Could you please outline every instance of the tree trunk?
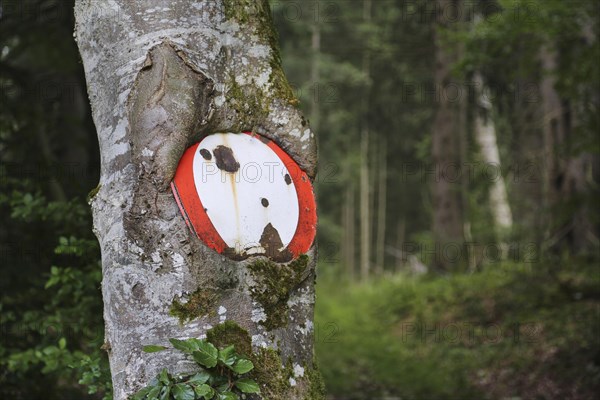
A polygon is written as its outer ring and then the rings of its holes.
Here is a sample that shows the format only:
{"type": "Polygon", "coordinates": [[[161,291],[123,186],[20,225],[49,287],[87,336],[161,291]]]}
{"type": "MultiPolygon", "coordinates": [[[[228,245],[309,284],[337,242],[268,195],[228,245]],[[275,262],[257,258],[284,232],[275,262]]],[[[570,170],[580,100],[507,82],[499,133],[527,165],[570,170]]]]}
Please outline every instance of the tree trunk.
{"type": "Polygon", "coordinates": [[[355,208],[355,189],[350,177],[348,176],[343,208],[343,227],[342,248],[343,260],[347,275],[352,282],[355,278],[355,208]]]}
{"type": "Polygon", "coordinates": [[[384,271],[385,249],[386,219],[387,181],[387,141],[383,137],[379,146],[378,165],[378,195],[377,218],[377,225],[376,248],[375,252],[376,260],[376,272],[381,275],[384,271]]]}
{"type": "MultiPolygon", "coordinates": [[[[360,178],[360,227],[361,231],[360,240],[361,241],[360,262],[361,279],[364,280],[368,279],[370,272],[371,240],[371,226],[370,208],[371,204],[370,197],[369,166],[369,124],[368,117],[369,103],[370,83],[367,83],[367,89],[363,99],[363,105],[362,109],[363,115],[361,127],[361,155],[360,178]]],[[[363,56],[363,65],[362,69],[366,79],[370,79],[370,60],[369,49],[365,48],[363,56]]],[[[371,0],[363,0],[363,19],[368,24],[371,20],[371,11],[372,5],[371,0]]]]}
{"type": "MultiPolygon", "coordinates": [[[[442,32],[450,23],[445,15],[453,1],[448,0],[438,0],[437,7],[438,13],[436,22],[435,41],[435,68],[434,77],[436,93],[437,108],[433,125],[432,143],[433,179],[432,190],[433,218],[432,229],[436,249],[432,265],[439,270],[448,270],[455,269],[460,263],[464,261],[460,255],[456,256],[457,250],[462,252],[463,242],[463,222],[461,200],[461,183],[459,178],[460,164],[459,138],[461,99],[453,90],[451,78],[451,68],[457,57],[458,49],[449,47],[441,40],[442,32]]],[[[455,2],[454,7],[460,10],[460,2],[455,2]]]]}
{"type": "Polygon", "coordinates": [[[576,252],[590,248],[590,235],[593,229],[589,216],[589,212],[582,199],[587,191],[586,175],[590,169],[590,157],[586,153],[573,155],[573,127],[570,108],[561,98],[555,86],[556,82],[554,75],[557,69],[558,57],[556,51],[550,45],[542,48],[540,58],[544,72],[544,76],[541,82],[541,91],[543,108],[542,125],[544,144],[544,186],[548,212],[546,224],[546,237],[545,248],[558,248],[564,245],[572,251],[576,252]]]}
{"type": "Polygon", "coordinates": [[[316,140],[296,106],[297,102],[283,74],[267,1],[207,0],[142,1],[114,0],[78,0],[75,8],[77,40],[82,57],[101,153],[101,177],[97,192],[91,202],[94,218],[94,229],[102,249],[105,338],[111,366],[115,399],[124,399],[148,383],[164,366],[173,374],[188,373],[193,366],[181,353],[173,350],[144,354],[142,345],[169,345],[168,338],[203,338],[208,334],[223,341],[237,334],[236,350],[248,342],[255,368],[254,375],[265,399],[302,399],[321,390],[313,364],[313,324],[315,247],[292,263],[280,264],[257,257],[238,262],[220,255],[203,244],[188,230],[169,187],[183,151],[211,133],[253,131],[278,143],[313,180],[316,168],[316,140]],[[260,299],[258,293],[272,293],[270,304],[260,299]],[[278,281],[278,288],[267,286],[269,281],[278,281]],[[258,263],[274,268],[254,269],[258,263]],[[263,276],[269,269],[276,277],[263,276]],[[277,361],[267,366],[265,359],[277,361]]]}
{"type": "Polygon", "coordinates": [[[497,143],[495,126],[491,115],[492,109],[492,105],[484,95],[485,89],[484,83],[480,73],[476,72],[474,81],[477,91],[477,108],[475,114],[475,137],[480,150],[483,161],[487,165],[493,166],[497,169],[498,173],[491,185],[489,194],[490,206],[494,220],[494,226],[499,237],[500,237],[512,227],[512,214],[509,203],[504,178],[501,173],[499,152],[497,143]]]}

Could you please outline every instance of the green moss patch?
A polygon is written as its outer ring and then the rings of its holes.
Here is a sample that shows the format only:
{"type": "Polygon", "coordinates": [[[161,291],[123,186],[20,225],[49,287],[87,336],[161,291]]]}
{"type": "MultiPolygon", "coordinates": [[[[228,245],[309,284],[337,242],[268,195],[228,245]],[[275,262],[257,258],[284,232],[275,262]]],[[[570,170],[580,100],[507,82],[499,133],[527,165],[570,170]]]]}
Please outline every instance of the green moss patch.
{"type": "Polygon", "coordinates": [[[292,362],[289,360],[284,364],[278,351],[267,348],[260,348],[253,351],[249,333],[233,321],[227,321],[207,331],[207,341],[220,348],[233,345],[238,353],[242,354],[252,361],[254,368],[248,376],[259,384],[261,389],[261,398],[271,400],[285,400],[298,397],[298,392],[301,387],[306,394],[303,398],[307,400],[321,400],[325,399],[323,382],[317,366],[305,367],[304,377],[296,378],[297,386],[290,385],[290,378],[294,377],[292,362]]]}
{"type": "Polygon", "coordinates": [[[309,389],[308,394],[305,400],[321,400],[325,399],[326,392],[324,380],[316,363],[313,363],[312,367],[305,367],[305,377],[308,381],[309,389]]]}
{"type": "Polygon", "coordinates": [[[170,314],[178,318],[181,323],[187,322],[199,317],[213,314],[215,311],[215,304],[219,298],[219,294],[215,289],[209,288],[200,288],[190,295],[189,299],[185,304],[176,299],[173,302],[170,309],[170,314]]]}
{"type": "Polygon", "coordinates": [[[207,331],[207,340],[219,348],[226,347],[230,345],[234,345],[236,350],[238,353],[249,357],[252,353],[251,340],[249,333],[243,328],[233,321],[226,321],[218,325],[207,331]]]}
{"type": "MultiPolygon", "coordinates": [[[[251,27],[255,29],[257,35],[264,43],[269,45],[271,49],[271,54],[270,65],[272,70],[269,80],[273,88],[273,92],[271,96],[255,96],[255,99],[250,98],[247,103],[252,110],[257,111],[268,112],[268,105],[273,98],[282,100],[288,104],[296,106],[299,102],[294,93],[285,76],[282,66],[281,56],[279,50],[278,35],[274,25],[268,0],[259,1],[249,0],[224,0],[224,11],[226,18],[234,20],[246,28],[251,27]]],[[[230,96],[234,98],[247,98],[247,96],[239,97],[235,92],[235,88],[230,89],[230,96]]]]}
{"type": "Polygon", "coordinates": [[[238,115],[238,116],[242,121],[243,129],[247,126],[253,126],[257,124],[259,120],[266,118],[269,112],[269,101],[261,90],[254,90],[254,88],[247,86],[247,91],[236,82],[235,76],[231,75],[229,78],[229,90],[227,94],[227,100],[229,104],[238,115]]]}
{"type": "Polygon", "coordinates": [[[101,189],[101,184],[98,184],[97,187],[96,187],[89,192],[86,199],[89,204],[101,189]]]}
{"type": "Polygon", "coordinates": [[[284,399],[292,388],[289,382],[289,378],[293,375],[293,371],[290,363],[284,367],[282,364],[280,356],[276,350],[261,348],[254,354],[253,360],[255,367],[253,374],[254,379],[261,385],[261,391],[264,399],[284,399]]]}
{"type": "Polygon", "coordinates": [[[287,325],[289,310],[287,303],[291,293],[302,281],[305,276],[306,269],[308,268],[308,255],[301,255],[299,258],[287,264],[279,264],[272,261],[264,259],[258,260],[248,266],[257,284],[251,288],[252,297],[262,306],[266,315],[266,320],[261,323],[268,330],[272,330],[287,325]]]}

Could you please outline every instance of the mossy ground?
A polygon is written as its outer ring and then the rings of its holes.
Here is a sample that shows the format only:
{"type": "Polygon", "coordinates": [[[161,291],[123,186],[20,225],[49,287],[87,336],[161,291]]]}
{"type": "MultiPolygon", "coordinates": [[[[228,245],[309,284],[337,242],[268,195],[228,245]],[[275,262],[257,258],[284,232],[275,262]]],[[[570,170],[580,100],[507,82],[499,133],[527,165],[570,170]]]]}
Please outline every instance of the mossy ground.
{"type": "Polygon", "coordinates": [[[267,319],[261,323],[269,330],[272,330],[287,325],[289,310],[287,303],[291,293],[302,281],[308,267],[308,255],[301,255],[299,258],[287,264],[276,263],[270,260],[264,259],[256,260],[247,267],[252,273],[254,278],[257,283],[251,290],[252,297],[263,307],[267,319]]]}

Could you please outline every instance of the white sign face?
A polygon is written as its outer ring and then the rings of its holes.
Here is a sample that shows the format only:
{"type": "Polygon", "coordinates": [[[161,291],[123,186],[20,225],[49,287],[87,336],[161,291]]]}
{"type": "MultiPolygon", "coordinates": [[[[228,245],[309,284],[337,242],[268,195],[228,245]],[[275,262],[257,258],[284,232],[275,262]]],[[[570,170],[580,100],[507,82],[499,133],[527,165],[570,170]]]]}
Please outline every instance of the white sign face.
{"type": "Polygon", "coordinates": [[[243,256],[282,252],[291,242],[298,227],[299,215],[299,201],[295,186],[292,182],[290,173],[279,156],[265,143],[255,136],[245,134],[224,133],[207,136],[198,144],[193,159],[193,176],[196,190],[208,217],[215,229],[227,246],[237,254],[243,256]]]}

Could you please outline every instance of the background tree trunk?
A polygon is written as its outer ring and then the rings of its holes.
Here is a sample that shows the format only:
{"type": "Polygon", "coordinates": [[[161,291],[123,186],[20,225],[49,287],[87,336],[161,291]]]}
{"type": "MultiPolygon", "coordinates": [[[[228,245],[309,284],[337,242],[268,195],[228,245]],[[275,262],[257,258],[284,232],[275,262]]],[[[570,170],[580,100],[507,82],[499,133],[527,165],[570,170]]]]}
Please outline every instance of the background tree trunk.
{"type": "MultiPolygon", "coordinates": [[[[360,152],[361,156],[360,177],[360,240],[361,244],[360,251],[360,262],[361,280],[367,280],[370,274],[371,244],[371,228],[372,226],[370,212],[371,203],[370,194],[369,163],[369,135],[370,137],[368,117],[370,88],[370,83],[367,82],[367,88],[364,95],[362,108],[363,116],[361,123],[361,141],[360,152]]],[[[370,59],[369,48],[363,49],[363,56],[362,71],[366,79],[370,79],[370,59]]],[[[363,20],[367,24],[371,21],[372,5],[371,0],[363,0],[363,20]]]]}
{"type": "Polygon", "coordinates": [[[385,250],[385,246],[387,193],[387,142],[384,136],[380,139],[380,143],[378,147],[378,154],[377,158],[378,162],[378,187],[377,194],[378,198],[377,205],[377,229],[375,254],[376,260],[376,274],[382,274],[384,270],[385,250]]]}
{"type": "Polygon", "coordinates": [[[342,250],[344,266],[348,277],[352,282],[355,278],[355,244],[356,240],[355,231],[355,191],[353,183],[349,183],[345,190],[345,196],[343,204],[343,229],[342,250]]]}
{"type": "Polygon", "coordinates": [[[558,247],[563,244],[572,251],[577,252],[591,247],[590,236],[593,231],[593,226],[588,216],[589,212],[582,199],[587,191],[587,176],[591,168],[591,160],[589,156],[581,151],[574,151],[576,141],[573,132],[574,124],[571,106],[562,99],[556,88],[556,76],[558,68],[559,54],[551,45],[542,48],[540,55],[540,60],[544,73],[540,86],[542,98],[542,127],[544,142],[544,151],[545,173],[544,180],[545,198],[549,212],[546,223],[545,248],[558,247]]]}
{"type": "Polygon", "coordinates": [[[297,102],[283,74],[267,1],[195,1],[189,0],[132,2],[127,0],[79,1],[76,5],[76,36],[84,66],[101,153],[101,177],[97,193],[91,202],[94,216],[94,229],[102,249],[104,313],[106,336],[116,399],[124,399],[145,385],[165,366],[172,373],[188,372],[192,366],[181,353],[170,350],[147,354],[142,352],[142,346],[150,344],[167,345],[169,338],[203,337],[221,322],[231,320],[248,332],[255,355],[256,370],[263,397],[270,399],[302,399],[310,390],[322,393],[312,367],[315,246],[296,262],[276,265],[275,269],[295,278],[284,280],[270,306],[260,302],[253,293],[274,290],[264,283],[270,280],[251,267],[257,258],[239,262],[224,257],[205,246],[186,227],[169,187],[180,158],[186,148],[211,133],[253,130],[278,143],[313,180],[316,169],[316,138],[295,106],[297,102]],[[188,316],[180,320],[172,315],[174,304],[187,305],[188,316]],[[276,356],[276,368],[268,370],[258,360],[276,356]],[[290,361],[293,370],[283,368],[290,361]]]}
{"type": "Polygon", "coordinates": [[[499,236],[500,237],[512,227],[512,214],[508,200],[505,181],[501,173],[501,166],[495,126],[492,117],[492,105],[489,100],[485,95],[485,89],[484,82],[479,72],[476,72],[474,79],[475,86],[477,91],[476,95],[475,130],[474,134],[483,160],[486,165],[496,166],[498,173],[496,179],[492,182],[489,193],[490,206],[494,220],[494,226],[499,236]]]}
{"type": "Polygon", "coordinates": [[[462,257],[448,257],[444,254],[449,251],[456,255],[454,248],[462,249],[464,240],[463,235],[463,221],[461,199],[461,181],[457,178],[457,174],[460,170],[460,136],[458,130],[460,129],[461,93],[456,94],[455,89],[461,90],[461,86],[451,85],[451,69],[453,64],[458,58],[458,49],[445,44],[442,38],[443,32],[451,23],[454,8],[457,13],[463,12],[460,1],[437,0],[437,14],[435,36],[435,65],[434,78],[437,107],[433,124],[432,143],[432,160],[435,171],[432,187],[433,219],[432,228],[436,249],[436,253],[433,260],[433,266],[442,270],[448,270],[455,269],[462,257]]]}

